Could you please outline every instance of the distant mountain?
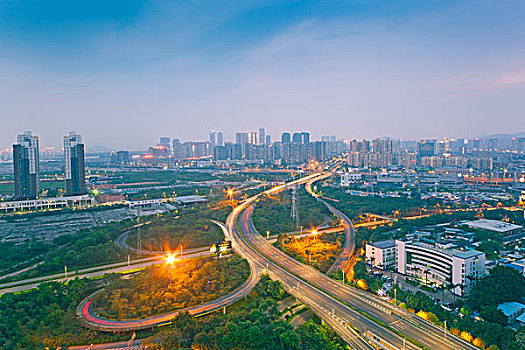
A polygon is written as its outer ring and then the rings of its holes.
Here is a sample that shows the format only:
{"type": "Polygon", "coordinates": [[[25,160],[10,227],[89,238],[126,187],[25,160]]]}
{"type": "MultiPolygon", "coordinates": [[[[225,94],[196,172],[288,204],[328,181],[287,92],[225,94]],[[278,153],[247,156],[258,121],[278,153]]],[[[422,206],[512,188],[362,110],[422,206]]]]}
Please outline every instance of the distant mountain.
{"type": "Polygon", "coordinates": [[[113,151],[114,151],[114,149],[99,145],[96,145],[85,148],[87,149],[85,150],[90,153],[109,153],[113,151]]]}
{"type": "Polygon", "coordinates": [[[525,132],[517,132],[519,133],[509,134],[496,134],[485,136],[479,137],[482,139],[509,139],[516,138],[525,137],[525,132]]]}

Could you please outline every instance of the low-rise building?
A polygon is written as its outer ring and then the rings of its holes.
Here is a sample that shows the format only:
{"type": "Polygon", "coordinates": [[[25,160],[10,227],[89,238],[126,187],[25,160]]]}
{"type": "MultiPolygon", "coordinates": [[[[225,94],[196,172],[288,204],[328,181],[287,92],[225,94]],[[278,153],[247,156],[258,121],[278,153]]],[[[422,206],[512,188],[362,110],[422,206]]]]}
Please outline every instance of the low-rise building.
{"type": "Polygon", "coordinates": [[[5,202],[0,202],[0,213],[22,211],[45,210],[69,207],[81,207],[91,205],[93,204],[93,199],[87,195],[79,195],[77,196],[73,196],[49,198],[45,198],[30,200],[9,201],[5,202]]]}
{"type": "Polygon", "coordinates": [[[525,305],[517,302],[505,302],[503,303],[498,305],[497,309],[503,313],[507,319],[507,323],[510,324],[514,323],[517,319],[519,317],[525,313],[525,305]]]}
{"type": "Polygon", "coordinates": [[[190,195],[188,196],[182,196],[174,197],[173,200],[176,203],[180,205],[187,205],[203,203],[207,201],[205,197],[197,195],[190,195]]]}
{"type": "Polygon", "coordinates": [[[396,240],[397,269],[399,273],[406,275],[423,282],[428,285],[445,286],[451,289],[456,295],[463,295],[469,292],[475,280],[485,275],[485,253],[475,250],[461,251],[450,249],[442,249],[432,244],[416,241],[396,240]]]}
{"type": "Polygon", "coordinates": [[[162,198],[159,198],[155,199],[148,199],[131,201],[127,202],[130,209],[141,208],[145,208],[155,206],[159,206],[163,204],[163,200],[162,198]]]}
{"type": "Polygon", "coordinates": [[[516,233],[522,229],[522,226],[502,221],[483,219],[471,221],[465,223],[468,227],[478,229],[494,232],[502,234],[512,234],[516,233]]]}
{"type": "Polygon", "coordinates": [[[405,177],[404,173],[398,172],[394,173],[379,173],[376,175],[376,179],[377,183],[401,183],[405,181],[405,177]]]}
{"type": "Polygon", "coordinates": [[[366,258],[369,263],[374,267],[383,269],[387,269],[395,266],[396,256],[396,246],[395,241],[391,240],[382,241],[371,243],[367,243],[365,247],[366,253],[366,258]]]}
{"type": "Polygon", "coordinates": [[[347,187],[353,182],[360,181],[361,179],[362,178],[360,173],[350,173],[346,172],[346,173],[341,174],[341,186],[347,187]]]}

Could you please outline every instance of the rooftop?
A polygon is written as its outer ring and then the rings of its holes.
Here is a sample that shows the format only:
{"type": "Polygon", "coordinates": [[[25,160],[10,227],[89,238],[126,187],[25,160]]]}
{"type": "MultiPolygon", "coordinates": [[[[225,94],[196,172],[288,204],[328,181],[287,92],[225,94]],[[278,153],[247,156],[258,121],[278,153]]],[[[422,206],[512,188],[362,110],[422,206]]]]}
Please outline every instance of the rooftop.
{"type": "Polygon", "coordinates": [[[206,198],[202,196],[196,195],[191,195],[187,196],[178,196],[174,198],[174,201],[179,203],[182,204],[187,204],[198,203],[206,201],[206,198]]]}
{"type": "MultiPolygon", "coordinates": [[[[412,245],[430,249],[444,253],[449,256],[460,257],[458,258],[466,259],[480,255],[484,255],[484,253],[480,251],[472,249],[473,250],[467,250],[461,251],[463,250],[449,249],[444,249],[439,247],[434,244],[427,243],[416,241],[406,241],[406,245],[412,245]]],[[[398,240],[403,242],[403,239],[398,240]]]]}
{"type": "Polygon", "coordinates": [[[525,305],[517,302],[506,302],[499,305],[498,305],[497,309],[501,311],[507,317],[515,313],[521,309],[525,309],[525,305]]]}
{"type": "Polygon", "coordinates": [[[472,228],[477,228],[485,230],[496,231],[494,232],[504,233],[517,230],[522,228],[522,226],[517,225],[501,221],[495,220],[482,219],[468,222],[465,223],[472,228]]]}
{"type": "Polygon", "coordinates": [[[391,248],[395,247],[395,241],[391,240],[387,240],[383,241],[375,242],[368,244],[370,245],[377,248],[384,249],[391,248]]]}

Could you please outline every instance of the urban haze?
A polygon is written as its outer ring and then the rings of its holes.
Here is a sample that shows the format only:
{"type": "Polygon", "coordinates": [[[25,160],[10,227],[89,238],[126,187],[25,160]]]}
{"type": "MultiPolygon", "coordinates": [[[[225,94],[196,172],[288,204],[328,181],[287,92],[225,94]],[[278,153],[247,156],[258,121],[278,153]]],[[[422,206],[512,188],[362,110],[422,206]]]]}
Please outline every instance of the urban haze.
{"type": "Polygon", "coordinates": [[[525,7],[522,1],[198,1],[94,0],[87,2],[0,0],[0,349],[137,350],[141,349],[246,350],[407,350],[524,350],[525,346],[525,7]]]}

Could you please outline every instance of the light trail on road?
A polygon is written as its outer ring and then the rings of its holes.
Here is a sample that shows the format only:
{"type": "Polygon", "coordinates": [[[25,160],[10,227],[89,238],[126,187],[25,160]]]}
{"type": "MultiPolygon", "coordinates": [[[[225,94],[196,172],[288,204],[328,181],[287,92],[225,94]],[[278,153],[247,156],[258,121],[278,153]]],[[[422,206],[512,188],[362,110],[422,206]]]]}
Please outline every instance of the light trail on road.
{"type": "MultiPolygon", "coordinates": [[[[404,335],[419,342],[424,346],[431,349],[477,349],[472,345],[450,334],[446,342],[443,338],[443,329],[432,324],[411,314],[404,315],[403,310],[381,299],[349,287],[331,279],[306,265],[299,263],[271,245],[253,228],[248,213],[257,196],[248,199],[234,209],[227,221],[228,228],[232,231],[237,246],[246,254],[249,261],[253,259],[264,268],[265,263],[270,268],[270,275],[281,281],[287,290],[314,310],[339,333],[340,329],[332,322],[326,319],[329,315],[315,307],[311,301],[315,301],[304,292],[298,293],[293,289],[289,279],[292,275],[299,288],[307,291],[332,307],[336,317],[342,318],[338,315],[338,311],[346,317],[352,316],[353,320],[347,320],[357,328],[363,326],[363,330],[371,329],[374,333],[400,349],[404,346],[404,339],[394,332],[404,335]],[[389,326],[390,330],[371,320],[363,314],[369,315],[389,326]],[[339,300],[343,300],[360,311],[352,309],[339,300]],[[240,233],[237,226],[237,222],[240,217],[240,224],[240,233]],[[331,295],[337,298],[330,300],[331,295]]],[[[288,184],[279,186],[266,192],[274,193],[294,184],[303,183],[313,179],[316,175],[312,175],[288,184]]],[[[406,341],[406,348],[411,349],[419,348],[415,345],[406,341]]],[[[342,338],[350,343],[353,339],[340,332],[342,338]]],[[[327,310],[331,310],[323,306],[327,310]]]]}

